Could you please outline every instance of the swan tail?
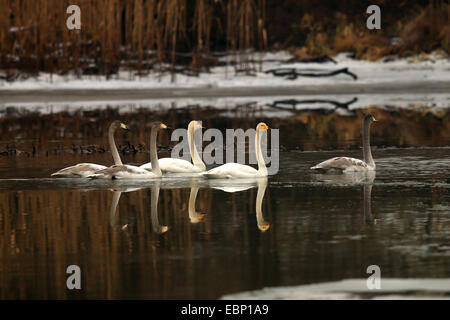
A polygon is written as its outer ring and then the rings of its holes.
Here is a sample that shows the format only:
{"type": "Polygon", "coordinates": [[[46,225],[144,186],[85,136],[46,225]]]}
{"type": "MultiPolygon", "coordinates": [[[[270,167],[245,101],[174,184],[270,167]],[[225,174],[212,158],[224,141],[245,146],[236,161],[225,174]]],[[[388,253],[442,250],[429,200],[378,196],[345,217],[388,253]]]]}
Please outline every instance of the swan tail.
{"type": "Polygon", "coordinates": [[[90,174],[92,175],[87,176],[87,178],[92,179],[101,179],[107,177],[103,174],[90,174]]]}
{"type": "Polygon", "coordinates": [[[208,172],[203,172],[201,173],[200,174],[200,175],[206,178],[211,179],[216,179],[223,178],[223,176],[221,175],[216,174],[208,172]]]}

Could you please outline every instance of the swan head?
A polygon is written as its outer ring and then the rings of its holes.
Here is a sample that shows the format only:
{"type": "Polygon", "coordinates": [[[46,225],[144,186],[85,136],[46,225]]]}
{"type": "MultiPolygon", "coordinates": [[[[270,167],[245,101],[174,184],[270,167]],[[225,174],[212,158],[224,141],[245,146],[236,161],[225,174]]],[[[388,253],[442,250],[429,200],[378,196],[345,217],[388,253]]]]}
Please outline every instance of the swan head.
{"type": "Polygon", "coordinates": [[[204,218],[205,217],[205,213],[196,213],[196,216],[194,216],[190,217],[190,222],[193,223],[197,223],[201,222],[204,218]]]}
{"type": "Polygon", "coordinates": [[[161,129],[168,129],[168,126],[163,123],[159,121],[154,121],[156,122],[151,123],[151,128],[154,129],[160,130],[161,129]]]}
{"type": "Polygon", "coordinates": [[[112,122],[110,126],[110,129],[115,130],[120,128],[126,130],[130,130],[128,126],[124,123],[118,120],[116,120],[112,122]]]}
{"type": "Polygon", "coordinates": [[[270,128],[264,123],[262,122],[258,124],[256,128],[256,130],[267,130],[270,128]]]}
{"type": "Polygon", "coordinates": [[[189,123],[188,128],[188,130],[192,129],[192,130],[196,131],[195,130],[204,128],[199,121],[193,120],[189,123]]]}
{"type": "Polygon", "coordinates": [[[268,230],[270,228],[270,224],[268,222],[264,222],[260,224],[258,224],[258,229],[259,227],[260,231],[264,232],[268,230]]]}
{"type": "Polygon", "coordinates": [[[155,233],[159,234],[163,234],[168,231],[168,226],[158,226],[154,228],[155,233]]]}
{"type": "Polygon", "coordinates": [[[368,114],[364,116],[364,123],[370,123],[378,121],[378,120],[375,119],[373,115],[369,114],[368,114]]]}

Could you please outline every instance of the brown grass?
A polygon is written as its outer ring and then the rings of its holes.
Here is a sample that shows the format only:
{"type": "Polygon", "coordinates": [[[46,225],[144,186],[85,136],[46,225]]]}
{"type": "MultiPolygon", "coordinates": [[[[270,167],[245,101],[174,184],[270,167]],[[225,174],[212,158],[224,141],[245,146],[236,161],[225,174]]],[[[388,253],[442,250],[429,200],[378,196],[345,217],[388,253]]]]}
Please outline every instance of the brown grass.
{"type": "MultiPolygon", "coordinates": [[[[411,5],[412,9],[408,7],[393,9],[388,16],[385,3],[379,3],[382,9],[382,25],[381,30],[367,30],[365,23],[366,16],[361,14],[355,17],[347,9],[347,13],[338,10],[327,18],[320,18],[321,12],[315,12],[308,8],[308,12],[301,16],[297,25],[298,31],[306,35],[303,46],[295,47],[293,51],[296,55],[303,58],[320,55],[333,55],[340,52],[352,52],[357,59],[377,60],[391,54],[397,54],[401,56],[406,56],[430,52],[439,48],[450,53],[450,5],[440,0],[431,2],[424,7],[411,5]],[[395,37],[399,38],[398,43],[392,43],[391,39],[395,37]]],[[[365,12],[363,7],[358,12],[365,12]]]]}
{"type": "Polygon", "coordinates": [[[371,1],[382,7],[382,30],[367,30],[365,23],[367,16],[365,12],[367,5],[361,1],[351,0],[343,4],[330,0],[325,0],[314,4],[306,0],[286,0],[281,3],[273,0],[77,0],[82,12],[82,29],[70,31],[66,29],[66,8],[72,3],[67,0],[0,0],[0,73],[12,73],[16,70],[32,75],[42,71],[61,74],[101,74],[109,77],[114,75],[120,67],[131,70],[130,76],[145,74],[153,70],[165,71],[169,63],[173,74],[175,65],[182,65],[197,71],[206,71],[218,62],[212,51],[225,51],[236,54],[235,70],[248,70],[256,68],[251,63],[250,55],[256,50],[292,48],[300,56],[332,55],[344,51],[354,52],[356,58],[375,60],[389,54],[405,56],[440,49],[450,52],[449,4],[443,0],[400,2],[371,1]],[[400,44],[390,44],[393,37],[400,37],[400,44]]]}
{"type": "Polygon", "coordinates": [[[66,8],[72,3],[67,0],[0,0],[0,69],[19,69],[32,74],[41,71],[64,73],[72,71],[77,74],[88,73],[111,75],[115,73],[120,65],[145,72],[160,63],[185,64],[198,69],[204,62],[201,57],[209,54],[212,39],[219,44],[221,38],[226,39],[221,47],[237,50],[253,48],[262,49],[267,45],[267,32],[264,27],[264,0],[227,1],[205,0],[137,0],[131,1],[109,0],[80,0],[76,2],[81,7],[81,30],[69,31],[66,27],[66,8]]]}

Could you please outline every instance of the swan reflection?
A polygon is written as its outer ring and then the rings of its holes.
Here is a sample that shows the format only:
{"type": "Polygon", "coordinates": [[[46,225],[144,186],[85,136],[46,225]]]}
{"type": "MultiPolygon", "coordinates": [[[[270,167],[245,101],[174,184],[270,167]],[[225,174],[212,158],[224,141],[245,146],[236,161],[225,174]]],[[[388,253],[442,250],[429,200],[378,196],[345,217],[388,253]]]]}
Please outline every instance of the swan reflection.
{"type": "Polygon", "coordinates": [[[373,218],[371,208],[371,198],[372,184],[367,184],[363,186],[363,199],[364,205],[363,209],[365,221],[367,225],[372,225],[376,224],[376,219],[373,218]]]}
{"type": "Polygon", "coordinates": [[[113,229],[118,231],[121,230],[125,230],[128,226],[128,224],[121,225],[120,226],[116,220],[119,215],[118,213],[116,214],[118,204],[120,200],[121,194],[124,192],[131,192],[136,191],[141,189],[143,188],[131,188],[124,187],[120,188],[115,188],[110,190],[113,191],[113,196],[111,201],[110,210],[110,224],[113,229]]]}
{"type": "Polygon", "coordinates": [[[155,182],[151,189],[151,219],[153,231],[158,234],[162,234],[168,231],[168,226],[160,225],[158,217],[158,203],[160,188],[160,181],[155,181],[155,182]]]}
{"type": "MultiPolygon", "coordinates": [[[[130,192],[137,191],[143,188],[127,188],[117,188],[111,189],[113,192],[113,196],[111,201],[110,212],[110,224],[113,229],[117,231],[125,230],[128,226],[128,224],[120,225],[117,220],[119,215],[117,209],[122,193],[126,192],[130,192]]],[[[157,212],[159,194],[160,186],[160,181],[156,181],[151,188],[151,222],[153,231],[158,234],[163,234],[168,230],[168,226],[160,225],[158,217],[158,210],[157,212]]]]}
{"type": "Polygon", "coordinates": [[[374,181],[376,177],[376,171],[367,171],[365,172],[355,172],[344,174],[318,174],[312,175],[313,179],[318,182],[322,182],[336,184],[363,184],[363,212],[366,225],[372,225],[376,224],[376,219],[373,218],[371,208],[371,193],[374,181]]]}
{"type": "Polygon", "coordinates": [[[262,177],[258,178],[254,178],[235,180],[225,179],[209,180],[209,186],[214,189],[223,191],[229,193],[241,192],[253,188],[257,187],[256,206],[256,215],[257,225],[260,231],[265,231],[270,228],[270,224],[264,220],[263,215],[262,208],[262,204],[267,186],[268,182],[267,177],[262,177]]]}
{"type": "Polygon", "coordinates": [[[259,229],[264,232],[270,228],[270,224],[266,221],[264,220],[262,210],[262,204],[265,193],[265,191],[267,187],[267,178],[263,178],[265,179],[260,179],[258,182],[258,188],[256,200],[256,214],[257,224],[259,229]]]}
{"type": "Polygon", "coordinates": [[[376,171],[360,171],[358,172],[352,172],[345,174],[335,173],[337,174],[315,174],[311,175],[314,181],[320,182],[333,183],[341,184],[339,183],[348,184],[369,183],[373,183],[376,177],[376,171]]]}
{"type": "Polygon", "coordinates": [[[197,212],[195,208],[196,206],[196,201],[199,188],[196,179],[191,179],[191,186],[189,200],[188,208],[189,218],[191,223],[197,223],[203,220],[205,215],[205,213],[201,213],[197,212]]]}

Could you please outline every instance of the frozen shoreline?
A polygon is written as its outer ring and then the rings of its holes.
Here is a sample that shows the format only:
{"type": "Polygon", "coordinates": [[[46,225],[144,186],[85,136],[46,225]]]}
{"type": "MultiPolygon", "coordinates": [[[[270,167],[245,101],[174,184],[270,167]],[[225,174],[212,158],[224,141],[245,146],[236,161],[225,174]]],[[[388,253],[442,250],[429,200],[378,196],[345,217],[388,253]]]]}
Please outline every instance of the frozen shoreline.
{"type": "MultiPolygon", "coordinates": [[[[291,56],[285,52],[255,54],[262,62],[262,71],[256,71],[251,75],[235,74],[233,67],[213,67],[210,73],[201,73],[197,78],[176,73],[174,82],[170,74],[160,74],[152,73],[143,77],[134,76],[128,71],[120,71],[109,80],[102,76],[80,76],[82,77],[50,75],[43,73],[37,77],[11,82],[0,80],[0,102],[63,101],[97,101],[106,97],[123,100],[134,100],[207,97],[233,97],[315,95],[416,93],[446,93],[450,91],[450,60],[435,54],[429,54],[427,61],[417,58],[399,59],[387,62],[373,62],[354,60],[343,54],[334,57],[337,63],[286,63],[291,56]],[[330,71],[345,68],[358,76],[357,81],[345,73],[330,77],[299,77],[293,81],[263,72],[275,68],[293,68],[300,70],[330,71]]],[[[225,63],[231,57],[222,57],[225,63]]],[[[255,68],[260,66],[256,63],[255,68]]]]}
{"type": "Polygon", "coordinates": [[[357,83],[349,84],[336,84],[272,87],[252,87],[246,86],[242,87],[222,88],[206,87],[180,88],[136,89],[119,88],[111,89],[66,89],[48,90],[28,89],[20,90],[0,89],[0,104],[11,103],[53,102],[57,103],[89,101],[123,101],[173,99],[198,98],[245,97],[292,96],[329,96],[383,94],[389,95],[420,94],[426,95],[435,94],[450,94],[450,80],[446,81],[435,81],[412,83],[391,83],[361,84],[357,83]]]}

